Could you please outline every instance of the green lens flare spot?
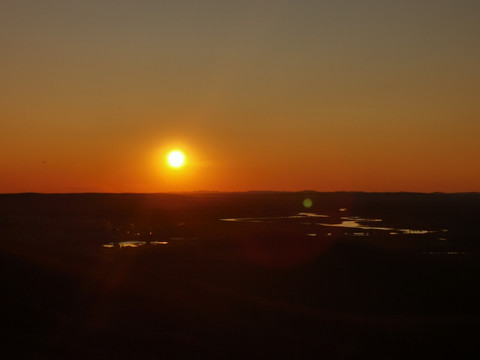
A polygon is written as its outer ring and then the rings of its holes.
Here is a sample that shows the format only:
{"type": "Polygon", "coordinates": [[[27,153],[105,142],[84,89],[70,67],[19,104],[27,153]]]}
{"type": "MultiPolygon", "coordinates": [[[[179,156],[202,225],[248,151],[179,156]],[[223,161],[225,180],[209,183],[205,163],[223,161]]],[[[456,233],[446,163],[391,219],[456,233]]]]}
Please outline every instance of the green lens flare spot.
{"type": "Polygon", "coordinates": [[[311,208],[313,204],[313,201],[311,199],[307,198],[308,199],[304,199],[303,202],[303,206],[306,208],[311,208]]]}

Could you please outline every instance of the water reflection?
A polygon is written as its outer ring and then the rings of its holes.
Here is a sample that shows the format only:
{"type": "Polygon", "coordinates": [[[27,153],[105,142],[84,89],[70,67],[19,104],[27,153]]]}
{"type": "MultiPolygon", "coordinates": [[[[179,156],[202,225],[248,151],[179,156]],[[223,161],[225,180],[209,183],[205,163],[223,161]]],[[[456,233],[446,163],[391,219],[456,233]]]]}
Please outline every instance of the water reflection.
{"type": "Polygon", "coordinates": [[[364,218],[357,216],[350,216],[348,217],[341,217],[342,220],[349,220],[359,222],[381,222],[384,220],[380,219],[376,219],[364,218]]]}
{"type": "Polygon", "coordinates": [[[169,243],[166,241],[151,241],[150,244],[153,245],[166,245],[169,243]]]}
{"type": "Polygon", "coordinates": [[[143,246],[147,243],[144,241],[123,241],[118,243],[119,247],[122,248],[128,247],[135,248],[141,246],[143,246]]]}
{"type": "MultiPolygon", "coordinates": [[[[188,238],[175,237],[172,237],[167,241],[154,240],[148,241],[131,240],[125,241],[113,242],[102,244],[102,248],[113,248],[117,247],[122,248],[135,248],[147,246],[160,246],[169,245],[171,241],[178,241],[185,240],[188,238]]],[[[187,239],[192,240],[200,239],[198,237],[192,238],[187,239]]]]}
{"type": "MultiPolygon", "coordinates": [[[[326,215],[311,213],[302,212],[297,215],[300,217],[318,217],[327,218],[331,216],[327,215],[326,215]]],[[[294,216],[291,216],[287,218],[294,218],[294,216]]]]}
{"type": "MultiPolygon", "coordinates": [[[[374,226],[364,223],[379,223],[384,220],[377,218],[365,218],[358,216],[346,216],[340,218],[341,222],[334,223],[322,222],[315,223],[315,225],[326,227],[334,227],[350,229],[372,230],[379,231],[388,231],[390,235],[397,235],[401,234],[406,235],[423,235],[438,232],[432,230],[397,228],[382,226],[374,226]]],[[[246,218],[230,218],[220,219],[221,221],[232,222],[248,222],[252,223],[267,222],[274,222],[287,219],[295,220],[298,219],[321,218],[330,218],[329,215],[302,212],[295,215],[288,216],[270,217],[246,218]]],[[[346,233],[344,235],[363,236],[369,236],[369,232],[356,232],[352,234],[346,233]]],[[[302,225],[311,225],[311,223],[305,222],[301,222],[302,225]]],[[[445,229],[440,230],[443,232],[449,231],[445,229]]],[[[341,208],[340,211],[345,211],[346,209],[341,208]]],[[[326,235],[331,237],[331,232],[326,235]]],[[[315,235],[307,234],[309,236],[313,236],[315,235]]]]}
{"type": "Polygon", "coordinates": [[[327,215],[319,214],[303,212],[297,213],[299,214],[289,216],[267,217],[245,218],[226,218],[220,219],[220,221],[231,222],[257,222],[255,223],[264,222],[274,222],[280,220],[291,219],[295,219],[318,218],[328,218],[331,216],[327,215]]]}
{"type": "Polygon", "coordinates": [[[360,224],[360,221],[364,222],[375,221],[373,222],[383,221],[379,219],[367,220],[369,219],[362,219],[360,220],[345,220],[340,223],[336,223],[332,224],[328,223],[317,223],[317,225],[329,227],[352,228],[358,229],[371,230],[390,231],[390,235],[397,235],[394,233],[410,234],[421,235],[430,233],[434,233],[436,231],[426,230],[404,229],[399,229],[388,227],[371,226],[365,225],[360,224]]]}

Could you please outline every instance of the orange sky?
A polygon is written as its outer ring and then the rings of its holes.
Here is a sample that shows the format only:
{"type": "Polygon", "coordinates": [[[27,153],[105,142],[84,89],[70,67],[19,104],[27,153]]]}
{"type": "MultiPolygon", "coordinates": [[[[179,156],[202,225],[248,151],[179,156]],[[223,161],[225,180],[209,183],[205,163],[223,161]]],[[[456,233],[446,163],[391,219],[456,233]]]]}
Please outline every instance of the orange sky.
{"type": "Polygon", "coordinates": [[[0,74],[0,192],[153,192],[207,190],[232,191],[259,190],[336,190],[448,192],[480,191],[480,78],[479,3],[475,1],[340,1],[152,1],[106,1],[13,0],[0,3],[0,44],[2,51],[0,74]],[[164,156],[172,148],[183,148],[189,164],[175,172],[165,166],[164,156]]]}

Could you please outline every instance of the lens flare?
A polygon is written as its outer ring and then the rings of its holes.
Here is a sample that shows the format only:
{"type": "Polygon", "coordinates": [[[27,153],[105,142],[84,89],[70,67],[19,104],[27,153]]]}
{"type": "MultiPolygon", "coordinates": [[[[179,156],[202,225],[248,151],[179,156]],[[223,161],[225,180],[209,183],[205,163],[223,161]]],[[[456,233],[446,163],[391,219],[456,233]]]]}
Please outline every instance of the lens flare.
{"type": "Polygon", "coordinates": [[[311,199],[307,198],[303,200],[303,206],[306,208],[311,208],[313,204],[313,201],[311,199]]]}

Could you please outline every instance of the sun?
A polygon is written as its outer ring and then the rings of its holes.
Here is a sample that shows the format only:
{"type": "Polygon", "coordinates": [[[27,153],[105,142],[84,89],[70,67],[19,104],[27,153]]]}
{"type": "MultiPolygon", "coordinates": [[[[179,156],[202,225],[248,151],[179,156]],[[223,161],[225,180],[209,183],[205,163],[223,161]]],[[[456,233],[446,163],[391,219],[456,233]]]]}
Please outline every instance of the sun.
{"type": "Polygon", "coordinates": [[[172,151],[168,154],[167,159],[169,166],[173,167],[174,168],[179,168],[183,166],[185,162],[185,158],[184,154],[180,151],[179,150],[176,150],[172,151]]]}

